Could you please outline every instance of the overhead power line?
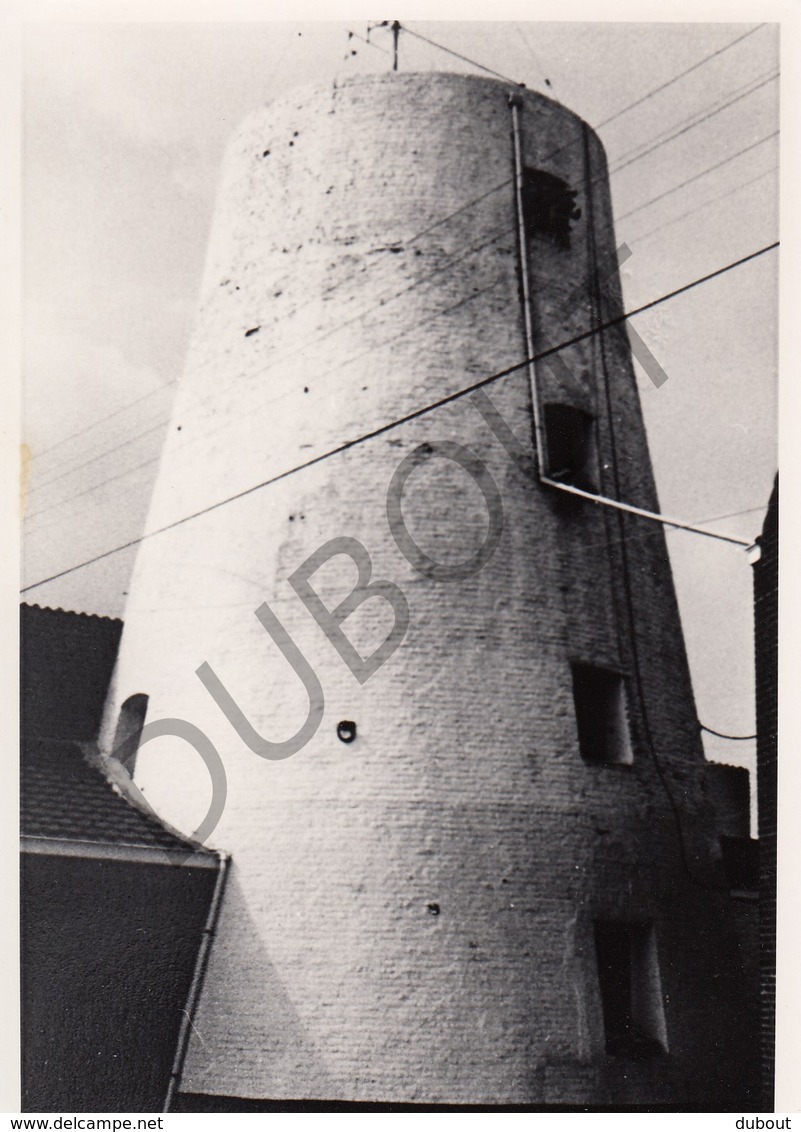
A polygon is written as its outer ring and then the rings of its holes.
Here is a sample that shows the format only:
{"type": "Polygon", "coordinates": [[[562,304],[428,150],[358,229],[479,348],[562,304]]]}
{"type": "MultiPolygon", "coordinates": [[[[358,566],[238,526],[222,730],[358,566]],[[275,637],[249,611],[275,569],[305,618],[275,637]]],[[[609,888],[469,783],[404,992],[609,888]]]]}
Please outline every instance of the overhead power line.
{"type": "Polygon", "coordinates": [[[700,125],[739,102],[755,93],[779,77],[779,72],[773,72],[754,85],[753,83],[745,84],[749,89],[740,88],[739,92],[708,111],[701,116],[694,115],[673,132],[668,132],[668,136],[663,135],[645,148],[637,147],[642,150],[626,160],[619,160],[610,171],[610,175],[618,172],[700,125]]]}
{"type": "MultiPolygon", "coordinates": [[[[585,550],[602,549],[606,551],[624,541],[629,543],[638,542],[657,536],[663,530],[661,526],[658,530],[640,531],[636,534],[630,533],[617,538],[605,537],[602,543],[595,544],[588,542],[583,544],[585,550]]],[[[699,518],[694,522],[701,523],[709,523],[766,510],[766,503],[757,506],[732,512],[699,518]]],[[[137,613],[161,613],[187,611],[193,610],[196,606],[186,605],[181,607],[171,606],[148,607],[136,606],[137,613]]],[[[245,608],[251,604],[250,602],[236,602],[205,606],[204,609],[224,609],[245,608]]],[[[666,527],[664,534],[673,534],[676,528],[666,527]]]]}
{"type": "Polygon", "coordinates": [[[699,721],[699,725],[700,729],[719,738],[731,741],[746,741],[758,739],[756,734],[748,735],[732,735],[720,732],[705,725],[699,721]]]}
{"type": "Polygon", "coordinates": [[[737,193],[763,179],[778,170],[778,165],[774,165],[756,176],[708,199],[644,232],[631,239],[629,243],[635,246],[643,242],[651,236],[697,212],[728,197],[737,193]]]}
{"type": "MultiPolygon", "coordinates": [[[[305,351],[311,346],[317,345],[325,339],[342,331],[345,327],[366,317],[371,313],[391,302],[395,299],[414,290],[436,276],[453,269],[470,255],[482,250],[510,231],[508,224],[490,231],[487,238],[472,246],[412,283],[391,294],[379,296],[378,301],[345,321],[329,329],[310,342],[305,342],[299,347],[286,353],[280,354],[258,373],[264,374],[289,360],[296,355],[305,351]]],[[[152,434],[157,428],[165,426],[169,422],[169,418],[165,417],[151,426],[124,441],[121,445],[115,445],[111,448],[103,451],[78,465],[67,469],[41,484],[36,484],[31,490],[31,495],[57,483],[85,467],[117,452],[119,448],[127,446],[152,434]]],[[[109,480],[103,479],[89,487],[30,513],[26,517],[26,521],[31,521],[40,515],[65,505],[104,486],[109,480]]],[[[647,236],[713,202],[709,201],[686,211],[679,216],[660,225],[632,241],[635,245],[647,236]]],[[[633,212],[641,211],[655,200],[668,195],[689,182],[684,183],[639,206],[633,212]]],[[[765,173],[713,199],[721,199],[765,175],[765,173]]],[[[284,393],[270,399],[265,405],[276,405],[289,394],[284,393]]],[[[138,470],[144,465],[140,464],[126,472],[111,478],[117,480],[138,470]]],[[[754,146],[749,146],[719,164],[724,164],[754,146]]],[[[695,180],[703,176],[704,170],[689,180],[695,180]]],[[[323,377],[332,370],[328,370],[317,376],[323,377]]],[[[329,290],[341,285],[345,281],[341,281],[329,290]]],[[[631,211],[619,219],[632,215],[631,211]]],[[[713,171],[714,165],[706,171],[713,171]]],[[[155,463],[154,459],[145,463],[155,463]]]]}
{"type": "MultiPolygon", "coordinates": [[[[132,467],[100,481],[56,503],[51,504],[32,513],[28,518],[32,519],[89,494],[145,468],[158,463],[160,459],[160,454],[143,461],[132,467]]],[[[41,530],[45,530],[55,524],[48,524],[43,528],[37,528],[37,534],[41,530]]]]}
{"type": "MultiPolygon", "coordinates": [[[[477,287],[441,309],[435,311],[421,322],[415,323],[417,327],[442,317],[467,304],[475,301],[505,281],[502,274],[483,287],[477,287]]],[[[316,374],[317,381],[363,357],[373,354],[376,350],[389,345],[406,336],[411,327],[392,333],[389,337],[316,374]]],[[[271,369],[304,351],[310,344],[318,344],[331,335],[337,333],[352,322],[364,317],[375,307],[335,326],[312,343],[308,343],[276,359],[267,366],[246,376],[251,379],[262,376],[271,369]]],[[[253,404],[252,411],[274,407],[291,395],[291,391],[286,391],[253,404]]],[[[30,515],[28,519],[33,519],[79,497],[73,494],[58,502],[41,508],[30,515]]],[[[77,494],[82,496],[103,486],[108,480],[102,480],[77,494]]],[[[232,425],[219,425],[212,434],[218,436],[232,425]]],[[[119,479],[128,473],[123,473],[112,478],[119,479]]],[[[155,457],[147,463],[155,463],[159,457],[155,457]]],[[[37,528],[36,534],[40,532],[46,528],[37,528]]]]}
{"type": "Polygon", "coordinates": [[[411,36],[472,66],[518,88],[525,88],[525,84],[500,73],[444,45],[434,41],[405,25],[400,25],[400,30],[411,36]]]}
{"type": "Polygon", "coordinates": [[[117,444],[111,449],[103,451],[68,469],[52,478],[36,484],[27,492],[29,496],[48,487],[104,458],[121,450],[161,429],[169,422],[169,418],[162,418],[145,430],[117,444]]]}
{"type": "Polygon", "coordinates": [[[713,59],[724,53],[765,26],[765,23],[760,23],[697,62],[636,100],[597,124],[595,129],[599,129],[652,98],[694,71],[707,64],[713,59]]]}
{"type": "Polygon", "coordinates": [[[535,62],[535,64],[542,74],[546,86],[550,88],[552,85],[551,80],[545,75],[545,69],[540,60],[538,55],[525,32],[521,24],[517,23],[515,26],[519,36],[524,45],[531,55],[535,62]]]}
{"type": "Polygon", "coordinates": [[[59,440],[38,452],[33,454],[32,460],[38,459],[68,442],[83,435],[88,431],[132,408],[144,401],[168,389],[177,384],[177,379],[170,379],[155,389],[144,394],[103,416],[94,420],[79,430],[59,440]]]}
{"type": "Polygon", "coordinates": [[[386,55],[390,55],[390,52],[376,44],[369,39],[362,36],[358,33],[348,28],[348,39],[355,38],[359,40],[366,45],[371,47],[386,55]]]}
{"type": "MultiPolygon", "coordinates": [[[[630,110],[640,105],[669,87],[681,79],[730,49],[765,25],[761,23],[716,50],[678,74],[602,121],[595,128],[597,129],[615,120],[630,110]]],[[[423,35],[404,24],[399,25],[400,29],[413,37],[478,69],[514,86],[525,88],[526,84],[508,77],[483,64],[423,35]]]]}
{"type": "MultiPolygon", "coordinates": [[[[583,543],[585,550],[608,550],[616,546],[623,541],[629,542],[642,541],[656,537],[664,530],[665,535],[681,532],[682,528],[669,526],[664,528],[659,528],[646,531],[638,530],[637,534],[627,533],[616,538],[607,536],[601,542],[595,543],[591,541],[583,543]]],[[[720,521],[730,518],[764,512],[767,504],[763,503],[757,506],[711,516],[700,517],[691,521],[696,526],[720,521]]]]}
{"type": "MultiPolygon", "coordinates": [[[[639,98],[623,107],[612,116],[596,124],[594,129],[598,130],[610,122],[622,116],[682,79],[685,76],[705,65],[766,25],[762,23],[736,38],[659,86],[647,92],[639,98]]],[[[173,379],[158,388],[95,420],[76,432],[65,437],[39,452],[33,454],[32,460],[36,460],[118,415],[134,407],[143,401],[177,384],[177,380],[173,379]]],[[[510,184],[512,179],[507,178],[479,196],[472,199],[412,236],[406,239],[405,243],[416,241],[436,228],[510,184]]],[[[552,158],[575,142],[559,148],[548,156],[552,158]]],[[[326,289],[322,294],[327,294],[336,289],[344,280],[326,289]]],[[[404,29],[411,34],[417,34],[418,38],[422,38],[419,33],[412,33],[411,28],[404,29]]],[[[369,40],[364,41],[383,51],[369,40]]]]}
{"type": "Polygon", "coordinates": [[[776,241],[642,305],[519,362],[499,372],[484,378],[463,389],[422,407],[294,466],[199,510],[84,561],[23,587],[21,592],[25,592],[72,573],[190,521],[332,457],[377,437],[487,386],[517,371],[620,324],[640,314],[725,274],[777,248],[780,242],[776,241]]]}
{"type": "Polygon", "coordinates": [[[683,188],[711,172],[731,162],[741,155],[754,149],[780,134],[778,129],[771,133],[696,174],[616,218],[618,223],[641,211],[647,207],[683,188]]]}

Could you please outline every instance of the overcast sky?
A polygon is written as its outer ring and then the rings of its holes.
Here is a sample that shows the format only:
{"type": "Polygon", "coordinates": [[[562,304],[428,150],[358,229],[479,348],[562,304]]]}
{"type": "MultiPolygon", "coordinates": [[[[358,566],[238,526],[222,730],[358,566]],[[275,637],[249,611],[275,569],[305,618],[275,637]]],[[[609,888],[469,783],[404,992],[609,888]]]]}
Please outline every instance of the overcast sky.
{"type": "MultiPolygon", "coordinates": [[[[388,33],[378,30],[365,45],[365,23],[263,23],[251,24],[37,24],[26,32],[24,59],[25,372],[23,437],[31,456],[25,543],[25,584],[33,583],[141,535],[174,387],[190,335],[222,152],[239,119],[290,86],[390,66],[388,33]]],[[[777,240],[778,34],[774,24],[670,24],[448,23],[409,21],[410,28],[562,102],[593,125],[615,118],[599,130],[610,161],[617,238],[634,252],[623,269],[624,297],[629,310],[777,240]],[[631,108],[631,104],[706,58],[702,65],[631,108]]],[[[751,539],[759,533],[775,470],[777,255],[773,251],[637,318],[634,324],[669,376],[659,389],[637,370],[662,511],[751,539]]],[[[673,531],[668,537],[701,721],[737,735],[754,731],[751,567],[743,549],[673,531]]],[[[28,602],[121,616],[135,550],[126,550],[24,594],[28,602]]],[[[470,70],[469,65],[404,35],[399,58],[402,70],[470,70]]],[[[749,761],[754,744],[709,741],[707,754],[724,761],[749,761]]]]}

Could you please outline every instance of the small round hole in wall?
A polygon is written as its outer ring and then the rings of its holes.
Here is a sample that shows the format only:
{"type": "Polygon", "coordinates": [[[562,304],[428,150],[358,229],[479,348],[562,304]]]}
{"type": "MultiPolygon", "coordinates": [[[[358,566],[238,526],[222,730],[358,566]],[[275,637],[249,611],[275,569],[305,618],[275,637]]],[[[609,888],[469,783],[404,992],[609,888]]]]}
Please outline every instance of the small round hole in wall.
{"type": "Polygon", "coordinates": [[[348,720],[343,720],[338,723],[337,728],[337,737],[344,743],[350,743],[354,741],[356,737],[356,723],[348,720]]]}

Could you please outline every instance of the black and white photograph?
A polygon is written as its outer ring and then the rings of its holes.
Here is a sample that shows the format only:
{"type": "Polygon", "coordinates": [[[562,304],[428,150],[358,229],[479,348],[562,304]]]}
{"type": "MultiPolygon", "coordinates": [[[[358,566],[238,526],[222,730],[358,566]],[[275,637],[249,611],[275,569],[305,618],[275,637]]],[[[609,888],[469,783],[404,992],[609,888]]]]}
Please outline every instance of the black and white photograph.
{"type": "MultiPolygon", "coordinates": [[[[779,468],[780,270],[779,192],[783,25],[769,6],[620,10],[605,6],[579,20],[553,6],[371,20],[268,8],[246,20],[225,12],[88,6],[21,23],[21,515],[19,785],[19,1027],[19,1091],[8,1113],[150,1115],[134,1127],[170,1128],[170,1114],[485,1112],[731,1114],[724,1127],[786,1129],[800,1098],[781,1079],[797,1058],[780,1038],[795,976],[777,932],[777,823],[780,884],[794,888],[782,841],[792,782],[779,755],[779,468]]],[[[794,904],[779,891],[779,922],[789,931],[794,904]]]]}

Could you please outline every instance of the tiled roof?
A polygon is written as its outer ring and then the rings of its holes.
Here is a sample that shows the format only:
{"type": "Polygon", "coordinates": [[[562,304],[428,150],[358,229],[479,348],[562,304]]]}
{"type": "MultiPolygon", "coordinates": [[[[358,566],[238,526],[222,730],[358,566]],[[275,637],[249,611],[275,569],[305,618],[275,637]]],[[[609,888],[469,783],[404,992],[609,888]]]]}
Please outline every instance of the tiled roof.
{"type": "Polygon", "coordinates": [[[155,816],[138,807],[125,793],[124,771],[117,770],[117,783],[111,764],[107,765],[86,755],[77,743],[46,739],[29,739],[23,742],[21,757],[21,831],[23,836],[119,846],[124,845],[213,855],[209,850],[195,845],[172,831],[155,816]]]}

